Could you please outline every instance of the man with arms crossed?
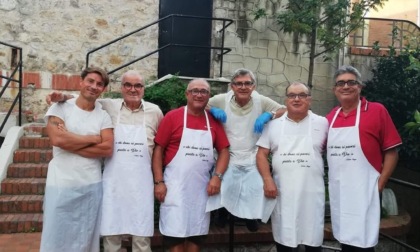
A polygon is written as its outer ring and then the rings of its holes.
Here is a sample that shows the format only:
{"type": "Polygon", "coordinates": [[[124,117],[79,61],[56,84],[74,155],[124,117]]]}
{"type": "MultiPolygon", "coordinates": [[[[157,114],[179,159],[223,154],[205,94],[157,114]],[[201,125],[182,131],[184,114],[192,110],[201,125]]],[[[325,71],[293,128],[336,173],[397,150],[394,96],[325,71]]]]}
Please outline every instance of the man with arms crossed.
{"type": "Polygon", "coordinates": [[[305,245],[306,252],[321,252],[321,246],[323,241],[324,225],[324,205],[325,201],[324,168],[322,153],[325,148],[328,126],[327,119],[310,112],[311,96],[308,86],[302,83],[295,82],[286,87],[286,98],[285,103],[288,111],[281,117],[268,123],[257,143],[259,147],[257,154],[257,165],[264,182],[264,193],[266,197],[277,199],[277,204],[271,216],[272,230],[278,252],[291,252],[300,244],[305,245]],[[272,152],[273,178],[271,175],[268,157],[272,152]]]}
{"type": "Polygon", "coordinates": [[[160,231],[164,236],[164,244],[169,246],[170,252],[198,252],[202,243],[209,230],[210,214],[205,212],[206,203],[209,196],[220,193],[221,176],[225,171],[229,161],[228,140],[221,124],[205,111],[210,95],[210,85],[203,79],[194,79],[189,83],[185,93],[188,105],[171,111],[166,114],[159,127],[155,140],[156,144],[153,154],[152,164],[153,168],[155,188],[155,197],[161,202],[160,213],[160,231]],[[218,151],[218,155],[213,174],[209,174],[214,164],[213,147],[218,151]]]}
{"type": "Polygon", "coordinates": [[[102,195],[101,170],[101,157],[110,157],[113,150],[113,136],[112,123],[108,114],[102,110],[96,100],[105,89],[109,81],[107,73],[99,68],[87,68],[81,74],[82,80],[80,84],[81,88],[79,97],[64,103],[58,103],[53,105],[46,114],[47,130],[53,149],[53,158],[49,163],[45,193],[44,204],[43,228],[40,252],[63,251],[99,252],[99,231],[100,211],[102,195]]]}

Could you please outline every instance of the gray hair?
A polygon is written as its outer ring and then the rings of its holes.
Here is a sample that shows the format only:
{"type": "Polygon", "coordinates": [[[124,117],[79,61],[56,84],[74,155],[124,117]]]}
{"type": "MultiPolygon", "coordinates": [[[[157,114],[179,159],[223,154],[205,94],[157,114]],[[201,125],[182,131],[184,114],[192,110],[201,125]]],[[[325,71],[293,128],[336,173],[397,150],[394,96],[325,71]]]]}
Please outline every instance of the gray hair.
{"type": "Polygon", "coordinates": [[[289,87],[296,85],[302,85],[306,87],[304,88],[306,88],[308,92],[307,94],[310,96],[311,94],[311,90],[308,85],[302,82],[301,82],[296,81],[291,83],[286,87],[285,91],[285,95],[287,95],[287,90],[288,92],[289,87]]]}
{"type": "Polygon", "coordinates": [[[256,85],[256,80],[255,76],[252,71],[244,68],[240,68],[240,69],[235,70],[231,78],[231,84],[235,79],[236,77],[241,76],[249,75],[251,77],[251,81],[256,85]]]}
{"type": "Polygon", "coordinates": [[[144,84],[144,80],[140,73],[137,71],[133,70],[129,70],[127,71],[122,75],[121,79],[122,85],[124,81],[124,79],[128,76],[135,76],[140,78],[142,83],[143,84],[144,84]]]}
{"type": "Polygon", "coordinates": [[[344,65],[340,67],[336,70],[336,71],[334,75],[334,81],[336,81],[337,77],[343,74],[348,73],[355,75],[356,79],[356,81],[358,81],[360,85],[365,86],[365,84],[363,84],[360,72],[355,68],[352,66],[348,65],[344,65]]]}

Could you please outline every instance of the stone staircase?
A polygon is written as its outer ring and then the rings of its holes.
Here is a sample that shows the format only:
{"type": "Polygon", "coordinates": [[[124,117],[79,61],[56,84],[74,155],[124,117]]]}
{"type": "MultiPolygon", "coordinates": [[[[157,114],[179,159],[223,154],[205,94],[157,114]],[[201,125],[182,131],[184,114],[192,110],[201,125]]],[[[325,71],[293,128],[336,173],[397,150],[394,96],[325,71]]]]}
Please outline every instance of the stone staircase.
{"type": "Polygon", "coordinates": [[[44,126],[37,125],[35,126],[27,126],[24,130],[25,133],[19,141],[19,148],[14,152],[13,163],[9,165],[6,178],[1,183],[0,206],[0,233],[42,232],[42,209],[48,164],[52,157],[52,149],[44,126]]]}

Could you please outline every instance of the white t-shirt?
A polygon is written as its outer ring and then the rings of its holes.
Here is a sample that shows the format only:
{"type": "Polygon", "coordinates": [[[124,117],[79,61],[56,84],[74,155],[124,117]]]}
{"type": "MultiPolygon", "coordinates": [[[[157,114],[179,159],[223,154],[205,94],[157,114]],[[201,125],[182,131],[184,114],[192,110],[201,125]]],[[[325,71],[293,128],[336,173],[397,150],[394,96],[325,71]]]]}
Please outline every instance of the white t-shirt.
{"type": "Polygon", "coordinates": [[[291,135],[308,134],[309,121],[310,119],[312,123],[312,127],[311,134],[312,138],[314,147],[314,153],[321,153],[324,151],[326,143],[325,139],[326,139],[328,131],[328,122],[326,118],[315,114],[309,111],[308,116],[299,122],[295,122],[288,118],[284,115],[277,119],[270,121],[266,126],[263,131],[261,136],[255,145],[265,148],[270,149],[270,152],[274,155],[278,150],[279,137],[280,131],[284,123],[284,134],[293,134],[291,135]]]}

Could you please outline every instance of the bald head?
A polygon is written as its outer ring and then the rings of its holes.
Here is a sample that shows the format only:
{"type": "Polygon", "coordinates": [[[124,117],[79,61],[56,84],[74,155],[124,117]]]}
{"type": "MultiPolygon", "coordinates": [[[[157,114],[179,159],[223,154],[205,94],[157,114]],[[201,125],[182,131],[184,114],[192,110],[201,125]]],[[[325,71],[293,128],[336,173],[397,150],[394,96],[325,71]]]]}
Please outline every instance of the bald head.
{"type": "Polygon", "coordinates": [[[198,79],[194,79],[190,81],[187,87],[187,90],[193,89],[194,87],[198,85],[202,86],[206,86],[206,89],[210,91],[210,85],[205,79],[201,78],[196,78],[198,79]]]}
{"type": "Polygon", "coordinates": [[[208,102],[210,95],[210,84],[204,79],[199,78],[201,79],[194,79],[190,81],[187,87],[187,89],[185,93],[187,100],[187,102],[188,112],[195,115],[199,115],[204,113],[204,110],[208,102]]]}

